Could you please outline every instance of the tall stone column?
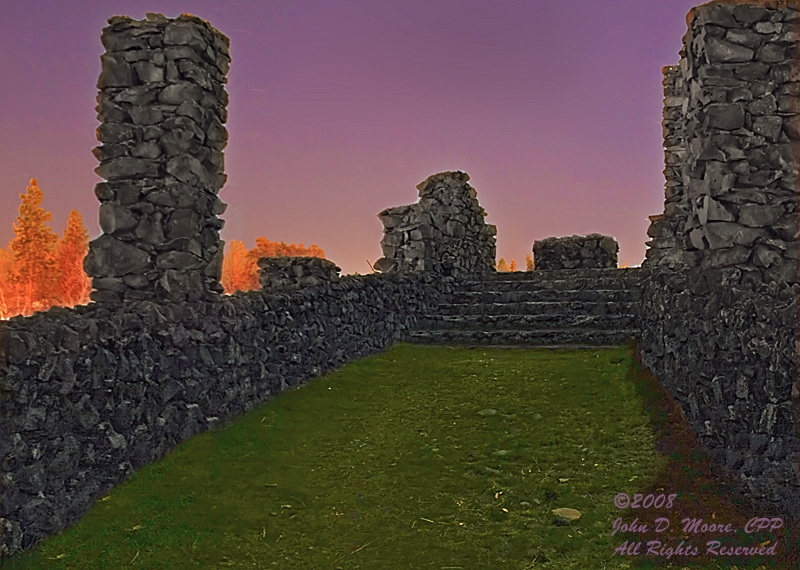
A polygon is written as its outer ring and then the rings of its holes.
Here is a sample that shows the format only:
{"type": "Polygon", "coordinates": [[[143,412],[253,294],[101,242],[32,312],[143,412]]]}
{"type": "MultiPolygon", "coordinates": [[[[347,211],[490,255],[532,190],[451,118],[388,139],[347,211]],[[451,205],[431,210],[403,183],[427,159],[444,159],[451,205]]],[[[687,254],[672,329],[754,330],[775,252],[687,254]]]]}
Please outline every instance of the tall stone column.
{"type": "Polygon", "coordinates": [[[224,288],[220,285],[223,245],[218,233],[225,223],[218,217],[227,207],[217,196],[225,182],[223,150],[227,143],[226,123],[228,96],[224,87],[230,64],[229,39],[204,20],[185,13],[173,20],[150,12],[141,22],[121,15],[110,18],[101,38],[107,53],[101,56],[102,68],[98,83],[98,140],[103,144],[92,151],[101,164],[95,171],[107,181],[96,184],[95,192],[100,202],[99,221],[103,234],[91,242],[83,265],[93,284],[91,299],[99,303],[117,303],[139,299],[174,302],[217,299],[224,288]]]}

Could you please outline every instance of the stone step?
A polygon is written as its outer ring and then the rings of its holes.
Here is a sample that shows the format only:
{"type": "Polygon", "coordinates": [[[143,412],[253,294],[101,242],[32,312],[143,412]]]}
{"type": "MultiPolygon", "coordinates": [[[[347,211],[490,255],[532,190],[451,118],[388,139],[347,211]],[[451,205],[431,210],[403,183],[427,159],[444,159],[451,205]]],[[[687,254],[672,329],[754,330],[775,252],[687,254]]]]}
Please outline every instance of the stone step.
{"type": "Polygon", "coordinates": [[[504,291],[519,290],[534,291],[549,290],[580,290],[584,289],[601,290],[638,290],[640,281],[627,279],[619,277],[611,277],[593,278],[582,276],[565,279],[504,279],[492,278],[464,281],[462,285],[463,290],[483,291],[488,290],[504,291]]]}
{"type": "Polygon", "coordinates": [[[640,268],[614,268],[610,269],[553,270],[547,271],[536,270],[532,271],[502,272],[493,272],[475,277],[479,280],[516,280],[531,281],[548,280],[557,281],[564,280],[591,279],[595,280],[611,278],[620,278],[632,282],[640,279],[649,272],[640,268]]]}
{"type": "Polygon", "coordinates": [[[419,322],[416,329],[406,335],[407,342],[427,344],[524,347],[545,346],[618,346],[634,335],[636,306],[641,297],[639,285],[642,271],[612,268],[596,270],[572,270],[494,273],[476,280],[465,281],[449,302],[439,304],[437,313],[419,322]]]}
{"type": "Polygon", "coordinates": [[[515,346],[554,345],[571,345],[618,346],[626,342],[628,338],[634,336],[634,330],[603,330],[568,328],[558,329],[524,330],[488,330],[476,331],[454,330],[417,330],[408,333],[404,339],[407,342],[417,344],[471,345],[511,345],[515,346]]]}
{"type": "Polygon", "coordinates": [[[481,279],[511,279],[534,280],[539,279],[564,278],[587,275],[595,277],[608,276],[620,276],[633,279],[638,279],[649,271],[640,267],[633,268],[613,268],[591,269],[536,270],[532,271],[501,272],[495,271],[482,276],[481,279]]]}
{"type": "Polygon", "coordinates": [[[636,304],[621,302],[602,302],[594,303],[586,301],[560,302],[548,302],[530,301],[532,302],[477,303],[439,304],[437,313],[430,315],[430,319],[440,316],[471,316],[475,315],[506,316],[532,316],[549,315],[565,317],[609,315],[632,315],[636,313],[636,304]]]}
{"type": "Polygon", "coordinates": [[[641,290],[597,290],[585,289],[581,290],[556,291],[552,290],[532,291],[521,290],[499,291],[490,290],[486,291],[464,290],[454,293],[449,303],[440,303],[442,307],[453,304],[491,304],[514,303],[568,303],[572,302],[597,303],[617,302],[622,303],[637,303],[641,297],[641,290]]]}
{"type": "Polygon", "coordinates": [[[600,329],[613,330],[626,329],[634,326],[634,315],[629,313],[597,314],[591,315],[581,312],[568,316],[552,313],[530,314],[508,314],[500,315],[496,314],[472,315],[433,315],[418,324],[421,330],[482,330],[513,329],[525,330],[542,329],[557,329],[571,327],[589,329],[600,329]]]}

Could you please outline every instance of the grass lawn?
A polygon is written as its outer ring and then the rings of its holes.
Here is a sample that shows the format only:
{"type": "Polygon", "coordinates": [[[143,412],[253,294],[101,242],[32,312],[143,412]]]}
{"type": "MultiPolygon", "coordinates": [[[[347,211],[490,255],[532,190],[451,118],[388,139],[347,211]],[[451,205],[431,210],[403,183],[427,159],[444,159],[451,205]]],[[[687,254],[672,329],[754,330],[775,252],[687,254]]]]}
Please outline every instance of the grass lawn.
{"type": "Polygon", "coordinates": [[[184,442],[160,461],[144,467],[97,502],[77,525],[44,541],[31,553],[2,560],[1,569],[93,570],[126,569],[327,569],[424,570],[682,568],[797,568],[800,541],[783,529],[757,535],[683,532],[682,518],[692,517],[741,529],[752,516],[766,516],[765,510],[734,493],[709,459],[697,452],[699,444],[656,381],[638,366],[634,345],[588,350],[474,348],[403,345],[346,365],[280,395],[239,418],[184,442]],[[724,546],[775,545],[775,555],[739,557],[705,555],[707,540],[720,540],[724,546]],[[672,508],[617,508],[617,494],[674,495],[672,508]],[[697,556],[642,556],[654,539],[674,549],[683,539],[698,549],[697,556]],[[557,525],[553,509],[577,509],[580,520],[557,525]],[[618,519],[648,528],[636,533],[612,533],[618,519]],[[633,547],[640,541],[639,556],[615,553],[615,549],[633,547]],[[669,519],[667,530],[655,532],[655,519],[669,519]]]}

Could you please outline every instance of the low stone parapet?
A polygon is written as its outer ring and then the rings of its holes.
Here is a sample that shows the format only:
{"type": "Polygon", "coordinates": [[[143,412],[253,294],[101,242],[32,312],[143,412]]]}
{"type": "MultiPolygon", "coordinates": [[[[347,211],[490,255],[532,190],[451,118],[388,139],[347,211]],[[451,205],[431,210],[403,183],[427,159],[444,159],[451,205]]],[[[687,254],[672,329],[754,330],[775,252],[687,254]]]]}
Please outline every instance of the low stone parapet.
{"type": "Polygon", "coordinates": [[[257,263],[259,268],[259,281],[263,291],[289,290],[335,282],[339,282],[341,269],[332,262],[325,259],[314,257],[299,257],[283,256],[281,257],[265,257],[258,259],[257,263]]]}
{"type": "Polygon", "coordinates": [[[533,249],[535,270],[581,269],[586,268],[617,268],[619,247],[614,237],[597,234],[590,234],[586,236],[575,236],[558,238],[554,237],[548,238],[534,242],[533,249]]]}

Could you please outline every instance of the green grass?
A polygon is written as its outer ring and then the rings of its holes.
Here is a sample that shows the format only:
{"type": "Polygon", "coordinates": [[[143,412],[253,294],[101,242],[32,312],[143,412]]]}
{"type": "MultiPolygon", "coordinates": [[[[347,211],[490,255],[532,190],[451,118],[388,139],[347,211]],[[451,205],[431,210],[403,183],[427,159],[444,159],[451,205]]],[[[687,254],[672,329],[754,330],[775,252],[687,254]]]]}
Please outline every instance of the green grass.
{"type": "MultiPolygon", "coordinates": [[[[382,353],[349,364],[283,394],[231,422],[185,441],[159,462],[145,466],[105,496],[73,527],[40,543],[33,552],[2,560],[2,569],[270,569],[554,569],[562,570],[648,567],[647,561],[664,563],[665,557],[611,556],[626,539],[618,533],[611,537],[612,524],[623,512],[614,506],[614,496],[663,489],[686,501],[709,491],[668,487],[690,471],[688,455],[658,453],[655,419],[646,411],[653,396],[642,379],[630,346],[611,349],[573,350],[436,347],[399,344],[382,353]],[[577,508],[581,519],[563,527],[554,523],[553,508],[577,508]]],[[[629,510],[626,520],[652,521],[658,516],[670,517],[670,530],[649,538],[678,542],[678,522],[669,511],[629,510]]],[[[696,567],[729,569],[720,562],[696,567]]],[[[672,557],[676,569],[691,561],[672,557]]],[[[766,558],[754,556],[748,569],[766,558]]],[[[737,534],[736,544],[748,543],[737,534]]]]}

